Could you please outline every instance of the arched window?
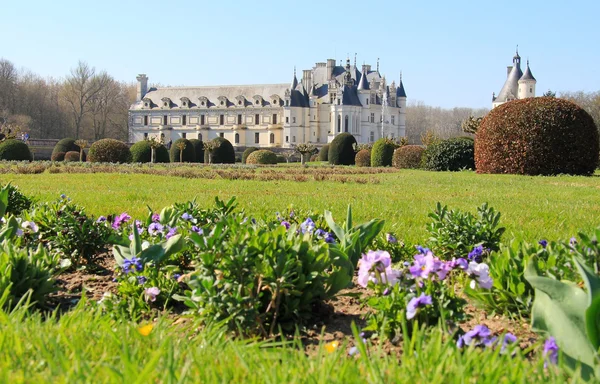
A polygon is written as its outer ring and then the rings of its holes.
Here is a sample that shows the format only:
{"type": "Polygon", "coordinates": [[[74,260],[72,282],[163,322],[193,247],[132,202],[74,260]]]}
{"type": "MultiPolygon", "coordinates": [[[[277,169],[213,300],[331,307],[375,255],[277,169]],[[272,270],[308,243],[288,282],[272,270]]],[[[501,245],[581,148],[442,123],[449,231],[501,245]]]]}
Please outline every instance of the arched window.
{"type": "Polygon", "coordinates": [[[349,122],[348,115],[345,116],[344,128],[344,132],[348,132],[349,128],[349,122]]]}
{"type": "Polygon", "coordinates": [[[274,133],[270,133],[270,140],[269,138],[270,144],[274,144],[275,142],[275,137],[274,133]]]}
{"type": "Polygon", "coordinates": [[[341,116],[338,115],[337,122],[337,132],[340,133],[341,131],[341,116]]]}
{"type": "Polygon", "coordinates": [[[235,144],[239,144],[239,134],[237,133],[235,133],[235,137],[234,138],[235,144]]]}

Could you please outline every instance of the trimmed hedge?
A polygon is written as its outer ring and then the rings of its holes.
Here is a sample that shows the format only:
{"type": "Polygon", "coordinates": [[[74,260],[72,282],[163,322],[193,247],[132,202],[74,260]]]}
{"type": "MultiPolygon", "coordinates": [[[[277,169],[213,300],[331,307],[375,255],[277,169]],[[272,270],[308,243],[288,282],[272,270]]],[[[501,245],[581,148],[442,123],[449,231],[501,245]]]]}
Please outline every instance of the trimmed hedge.
{"type": "Polygon", "coordinates": [[[328,156],[328,160],[330,164],[337,165],[355,165],[355,155],[354,146],[357,142],[354,136],[349,133],[342,133],[337,135],[329,145],[328,156]]]}
{"type": "Polygon", "coordinates": [[[247,159],[250,154],[254,152],[259,150],[259,148],[253,147],[249,147],[243,152],[242,157],[242,163],[245,164],[247,163],[247,159]]]}
{"type": "Polygon", "coordinates": [[[371,151],[367,149],[363,149],[356,153],[355,160],[355,165],[358,167],[367,167],[371,166],[371,151]]]}
{"type": "Polygon", "coordinates": [[[465,169],[475,169],[474,154],[474,143],[472,139],[468,138],[450,138],[428,146],[423,155],[423,162],[424,168],[434,171],[457,171],[465,169]]]}
{"type": "Polygon", "coordinates": [[[190,139],[189,141],[193,146],[195,150],[195,156],[196,154],[195,161],[197,163],[203,163],[204,161],[204,144],[202,140],[198,139],[190,139]]]}
{"type": "Polygon", "coordinates": [[[56,153],[62,152],[66,153],[72,151],[79,151],[80,149],[75,143],[76,140],[73,138],[65,138],[58,141],[58,142],[55,146],[52,152],[52,156],[56,153]]]}
{"type": "Polygon", "coordinates": [[[323,146],[319,152],[318,156],[318,160],[321,161],[328,161],[329,144],[328,146],[327,144],[323,146]]]}
{"type": "MultiPolygon", "coordinates": [[[[235,164],[235,151],[231,143],[225,138],[218,137],[212,140],[217,145],[212,154],[212,164],[235,164]]],[[[209,163],[209,155],[208,151],[205,151],[204,160],[205,163],[209,163]]]]}
{"type": "Polygon", "coordinates": [[[401,147],[400,147],[394,151],[392,162],[392,165],[397,168],[407,168],[416,169],[421,167],[422,160],[425,149],[421,146],[417,145],[406,145],[401,147]]]}
{"type": "MultiPolygon", "coordinates": [[[[146,140],[142,140],[132,145],[130,149],[132,156],[132,162],[137,163],[151,163],[151,149],[150,142],[146,140]]],[[[165,146],[162,145],[155,149],[155,163],[170,163],[170,157],[169,152],[165,146]]]]}
{"type": "Polygon", "coordinates": [[[173,142],[170,151],[170,159],[173,163],[181,161],[191,163],[196,162],[196,153],[193,145],[188,139],[180,138],[173,142]],[[179,157],[181,152],[177,145],[181,143],[185,143],[185,147],[183,150],[183,156],[179,157]]]}
{"type": "Polygon", "coordinates": [[[249,156],[248,156],[246,160],[246,164],[277,164],[277,155],[273,152],[269,150],[256,150],[258,151],[251,152],[249,156]]]}
{"type": "Polygon", "coordinates": [[[560,174],[589,175],[593,173],[598,165],[599,155],[599,133],[593,119],[586,111],[570,101],[552,97],[539,97],[512,101],[496,107],[483,119],[476,135],[475,148],[477,173],[502,173],[536,175],[551,175],[560,174]]]}
{"type": "Polygon", "coordinates": [[[79,162],[80,160],[80,152],[78,151],[70,151],[66,153],[64,157],[64,161],[69,162],[79,162]]]}
{"type": "Polygon", "coordinates": [[[371,151],[371,167],[377,167],[392,166],[392,158],[395,150],[397,146],[392,140],[385,138],[381,138],[375,142],[371,151]]]}
{"type": "Polygon", "coordinates": [[[132,159],[132,156],[128,146],[124,143],[118,140],[106,138],[95,142],[90,147],[88,155],[88,161],[95,162],[129,163],[132,159]]]}
{"type": "Polygon", "coordinates": [[[51,161],[64,161],[66,153],[64,152],[58,152],[56,153],[52,153],[51,157],[51,161]]]}
{"type": "Polygon", "coordinates": [[[23,141],[15,139],[9,139],[0,143],[0,160],[30,161],[34,159],[33,158],[28,146],[23,141]]]}

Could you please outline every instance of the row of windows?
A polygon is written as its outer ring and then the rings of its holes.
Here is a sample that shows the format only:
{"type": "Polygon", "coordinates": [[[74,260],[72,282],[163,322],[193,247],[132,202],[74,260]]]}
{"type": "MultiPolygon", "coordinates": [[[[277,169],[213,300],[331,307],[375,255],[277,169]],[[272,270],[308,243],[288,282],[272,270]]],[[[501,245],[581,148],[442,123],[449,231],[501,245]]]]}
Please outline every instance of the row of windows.
{"type": "MultiPolygon", "coordinates": [[[[225,125],[225,115],[221,114],[219,117],[219,125],[225,125]]],[[[254,121],[255,126],[260,124],[260,114],[255,114],[254,121]]],[[[149,116],[147,115],[143,117],[143,125],[148,127],[149,123],[149,116]]],[[[206,125],[206,115],[200,115],[200,125],[206,125]]],[[[243,122],[243,115],[238,113],[237,118],[237,124],[241,125],[243,122]]],[[[187,126],[187,115],[182,115],[182,121],[181,126],[187,126]]],[[[162,119],[163,121],[163,125],[168,125],[168,115],[164,115],[162,119]]],[[[277,114],[272,114],[272,124],[277,124],[277,114]]],[[[285,122],[288,122],[287,117],[285,122]]],[[[295,123],[295,117],[294,120],[295,123]]]]}
{"type": "MultiPolygon", "coordinates": [[[[275,143],[275,134],[270,132],[269,137],[269,141],[270,145],[275,143]]],[[[260,133],[256,132],[254,135],[254,141],[256,144],[260,143],[260,133]]],[[[237,132],[236,134],[235,132],[234,139],[235,144],[239,144],[240,142],[240,136],[237,132]]],[[[202,141],[202,134],[198,132],[198,139],[202,141]]],[[[182,134],[182,138],[187,138],[187,134],[188,133],[184,132],[182,134]]],[[[224,138],[224,134],[222,131],[220,134],[219,132],[219,137],[224,138]]],[[[148,133],[144,133],[144,139],[148,139],[148,133]]]]}

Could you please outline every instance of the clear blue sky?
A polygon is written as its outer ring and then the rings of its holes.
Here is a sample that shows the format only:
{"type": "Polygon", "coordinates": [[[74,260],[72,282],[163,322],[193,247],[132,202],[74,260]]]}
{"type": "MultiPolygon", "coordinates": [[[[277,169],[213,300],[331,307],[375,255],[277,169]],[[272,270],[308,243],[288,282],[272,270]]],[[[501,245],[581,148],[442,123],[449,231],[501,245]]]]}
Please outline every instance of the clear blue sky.
{"type": "Polygon", "coordinates": [[[101,70],[105,70],[118,80],[134,81],[137,73],[146,73],[152,82],[167,85],[200,85],[278,83],[291,81],[294,67],[309,69],[317,62],[329,58],[344,59],[357,53],[359,65],[365,61],[374,67],[379,56],[381,71],[389,81],[398,79],[401,70],[409,100],[420,100],[430,105],[446,107],[490,107],[492,91],[498,93],[503,84],[517,44],[524,63],[529,57],[533,74],[537,79],[537,95],[549,89],[556,91],[600,91],[600,1],[531,0],[527,1],[346,1],[310,0],[298,2],[262,0],[256,1],[154,1],[38,1],[5,1],[0,7],[0,56],[43,76],[64,77],[80,59],[101,70]]]}

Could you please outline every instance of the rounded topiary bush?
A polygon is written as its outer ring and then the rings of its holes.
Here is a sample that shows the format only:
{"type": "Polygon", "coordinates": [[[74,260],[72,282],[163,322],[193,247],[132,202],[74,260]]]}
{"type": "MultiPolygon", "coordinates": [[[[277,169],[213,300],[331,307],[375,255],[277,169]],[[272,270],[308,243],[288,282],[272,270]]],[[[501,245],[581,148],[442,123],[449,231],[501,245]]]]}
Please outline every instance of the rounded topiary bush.
{"type": "Polygon", "coordinates": [[[391,139],[383,138],[376,141],[372,148],[371,153],[371,166],[373,167],[392,166],[392,161],[393,153],[397,146],[391,139]]]}
{"type": "MultiPolygon", "coordinates": [[[[132,162],[139,163],[151,163],[151,154],[152,150],[150,144],[150,142],[146,140],[143,140],[136,143],[131,146],[130,151],[132,155],[132,162]]],[[[169,163],[170,161],[169,151],[167,149],[164,145],[161,145],[155,149],[155,163],[169,163]]]]}
{"type": "Polygon", "coordinates": [[[76,139],[70,138],[65,138],[61,140],[55,145],[55,146],[52,152],[52,156],[56,153],[62,152],[66,153],[72,151],[79,151],[80,149],[75,143],[76,139]]]}
{"type": "Polygon", "coordinates": [[[192,143],[188,140],[183,138],[179,138],[179,139],[172,143],[170,151],[170,158],[171,162],[196,162],[196,154],[195,149],[192,143]],[[182,142],[185,146],[182,154],[179,146],[182,142]]]}
{"type": "Polygon", "coordinates": [[[198,163],[203,163],[204,161],[204,144],[202,140],[198,139],[189,139],[190,142],[194,148],[195,152],[195,162],[198,163]]]}
{"type": "Polygon", "coordinates": [[[397,168],[410,168],[414,169],[422,167],[421,166],[422,159],[425,149],[418,145],[406,145],[401,147],[400,147],[394,151],[392,162],[392,165],[397,168]]]}
{"type": "Polygon", "coordinates": [[[281,155],[276,155],[277,159],[277,163],[285,163],[287,162],[285,156],[281,155]]]}
{"type": "Polygon", "coordinates": [[[247,163],[247,159],[250,154],[254,152],[259,150],[259,148],[253,147],[249,147],[243,152],[242,157],[242,163],[245,164],[247,163]]]}
{"type": "Polygon", "coordinates": [[[342,133],[337,135],[329,145],[328,156],[328,160],[330,164],[337,165],[355,165],[355,158],[356,154],[354,150],[354,146],[357,142],[354,136],[348,133],[342,133]]]}
{"type": "Polygon", "coordinates": [[[30,161],[33,161],[32,155],[27,145],[23,141],[15,139],[9,139],[0,143],[0,160],[30,161]]]}
{"type": "Polygon", "coordinates": [[[246,160],[246,164],[277,164],[277,155],[273,152],[269,150],[258,150],[251,153],[246,160]]]}
{"type": "Polygon", "coordinates": [[[371,166],[371,150],[367,149],[363,149],[356,153],[355,160],[355,165],[358,167],[367,167],[371,166]]]}
{"type": "MultiPolygon", "coordinates": [[[[217,137],[211,141],[216,145],[211,154],[211,163],[216,164],[231,164],[235,163],[235,151],[231,143],[226,138],[217,137]]],[[[209,163],[209,155],[208,151],[205,151],[205,155],[204,157],[205,163],[209,163]]]]}
{"type": "Polygon", "coordinates": [[[79,151],[70,151],[66,153],[64,157],[64,161],[69,162],[79,162],[80,160],[80,155],[79,151]]]}
{"type": "Polygon", "coordinates": [[[494,108],[483,120],[477,132],[475,142],[475,155],[478,173],[502,173],[536,175],[570,174],[585,175],[592,174],[598,165],[599,153],[599,139],[598,130],[592,118],[586,111],[570,101],[549,97],[539,97],[512,101],[494,108]]]}
{"type": "Polygon", "coordinates": [[[58,152],[56,153],[52,153],[51,157],[51,161],[64,161],[66,153],[64,152],[58,152]]]}
{"type": "Polygon", "coordinates": [[[132,156],[129,147],[124,143],[118,140],[106,138],[96,141],[91,146],[88,153],[88,161],[93,162],[102,162],[125,163],[131,162],[132,156]]]}
{"type": "Polygon", "coordinates": [[[423,155],[423,164],[425,169],[436,171],[457,171],[465,169],[475,169],[474,156],[474,143],[472,139],[468,138],[450,138],[428,146],[423,155]]]}
{"type": "Polygon", "coordinates": [[[318,156],[318,160],[321,161],[328,161],[329,144],[328,146],[327,144],[323,146],[319,152],[318,156]]]}

